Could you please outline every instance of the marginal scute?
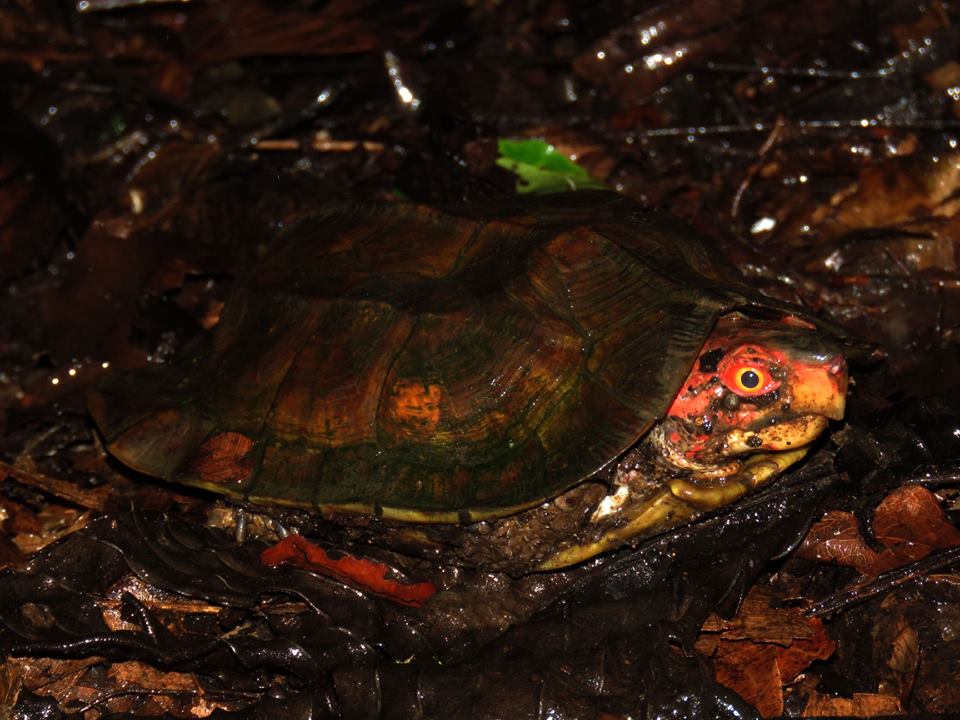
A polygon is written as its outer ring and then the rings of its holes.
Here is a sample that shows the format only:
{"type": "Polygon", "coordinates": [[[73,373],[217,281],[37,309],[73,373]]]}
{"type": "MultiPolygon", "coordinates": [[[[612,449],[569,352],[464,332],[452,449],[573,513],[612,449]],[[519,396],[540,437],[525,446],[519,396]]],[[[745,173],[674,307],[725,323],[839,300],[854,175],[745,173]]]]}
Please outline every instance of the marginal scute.
{"type": "Polygon", "coordinates": [[[216,485],[231,484],[239,485],[248,481],[254,473],[254,465],[251,455],[255,443],[252,439],[240,433],[232,432],[222,432],[209,437],[199,448],[197,453],[190,463],[190,471],[195,473],[202,482],[216,485]]]}
{"type": "Polygon", "coordinates": [[[91,410],[118,458],[144,473],[257,501],[342,512],[368,512],[379,506],[387,518],[448,523],[510,514],[562,493],[633,446],[665,412],[719,315],[735,307],[778,307],[746,290],[724,260],[675,224],[611,193],[588,192],[440,210],[409,205],[368,203],[323,209],[281,233],[251,276],[239,282],[211,336],[169,366],[146,373],[109,377],[91,399],[91,410]]]}

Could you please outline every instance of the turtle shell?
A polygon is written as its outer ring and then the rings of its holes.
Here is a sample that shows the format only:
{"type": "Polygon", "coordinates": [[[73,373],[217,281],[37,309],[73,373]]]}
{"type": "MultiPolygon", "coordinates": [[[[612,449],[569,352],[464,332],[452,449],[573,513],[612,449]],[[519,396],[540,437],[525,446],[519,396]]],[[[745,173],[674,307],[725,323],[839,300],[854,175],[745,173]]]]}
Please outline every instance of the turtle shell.
{"type": "Polygon", "coordinates": [[[91,398],[90,407],[114,455],[140,472],[250,501],[320,509],[324,512],[372,512],[404,521],[453,522],[507,515],[565,491],[632,447],[668,408],[719,315],[736,307],[779,308],[741,285],[735,270],[688,230],[617,195],[583,192],[515,202],[496,211],[475,206],[443,211],[421,206],[383,203],[333,207],[311,214],[281,234],[251,276],[234,290],[215,329],[170,366],[108,377],[91,398]]]}

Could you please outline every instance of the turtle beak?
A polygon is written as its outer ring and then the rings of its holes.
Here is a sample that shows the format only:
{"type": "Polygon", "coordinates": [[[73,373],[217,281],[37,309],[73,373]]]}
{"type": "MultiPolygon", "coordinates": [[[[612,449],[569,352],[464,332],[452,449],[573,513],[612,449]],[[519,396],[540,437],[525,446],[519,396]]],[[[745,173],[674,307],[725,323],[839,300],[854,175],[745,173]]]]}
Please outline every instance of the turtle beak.
{"type": "Polygon", "coordinates": [[[794,368],[794,382],[791,412],[795,415],[817,415],[834,420],[841,420],[844,415],[848,378],[846,363],[842,355],[838,355],[825,363],[810,364],[798,363],[794,368]]]}

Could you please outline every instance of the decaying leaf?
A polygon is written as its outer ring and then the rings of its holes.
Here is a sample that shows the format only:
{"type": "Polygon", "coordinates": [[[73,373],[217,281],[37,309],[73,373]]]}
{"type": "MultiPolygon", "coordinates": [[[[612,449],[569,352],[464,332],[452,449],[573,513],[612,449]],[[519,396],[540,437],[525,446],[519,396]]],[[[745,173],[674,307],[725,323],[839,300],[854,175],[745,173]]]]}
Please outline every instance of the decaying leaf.
{"type": "Polygon", "coordinates": [[[875,566],[878,553],[870,547],[861,533],[857,519],[852,513],[843,511],[831,511],[811,527],[802,544],[793,555],[797,557],[832,563],[854,567],[863,574],[868,574],[871,568],[875,566]]]}
{"type": "Polygon", "coordinates": [[[862,172],[855,183],[837,193],[829,205],[823,205],[813,217],[820,226],[818,233],[833,236],[860,229],[887,226],[907,218],[929,215],[951,216],[957,212],[956,192],[960,178],[960,159],[955,154],[898,158],[869,167],[862,172]]]}
{"type": "Polygon", "coordinates": [[[9,708],[15,706],[20,690],[21,684],[21,680],[19,668],[13,663],[7,662],[0,662],[0,708],[9,708]]]}
{"type": "Polygon", "coordinates": [[[920,649],[919,636],[916,630],[906,623],[906,619],[901,619],[899,632],[894,639],[891,650],[890,656],[886,663],[893,675],[898,696],[905,706],[909,699],[917,673],[920,661],[920,649]]]}
{"type": "Polygon", "coordinates": [[[877,540],[892,549],[908,546],[915,548],[913,559],[919,559],[934,549],[942,549],[960,545],[960,531],[951,523],[930,491],[918,485],[906,485],[890,493],[878,506],[875,512],[872,525],[877,540]]]}
{"type": "Polygon", "coordinates": [[[896,696],[866,693],[854,693],[851,699],[814,693],[809,699],[803,713],[803,717],[870,717],[903,714],[903,709],[896,696]]]}
{"type": "Polygon", "coordinates": [[[765,717],[780,716],[784,710],[784,689],[814,661],[829,658],[836,647],[819,619],[805,617],[799,608],[777,607],[778,599],[770,590],[757,586],[747,595],[736,617],[731,620],[723,620],[711,615],[696,646],[713,658],[717,680],[742,696],[765,717]]]}
{"type": "Polygon", "coordinates": [[[880,553],[871,548],[860,532],[856,518],[849,512],[829,512],[811,529],[795,556],[854,567],[865,577],[874,577],[889,570],[921,559],[935,550],[960,546],[960,531],[949,520],[932,493],[919,485],[905,485],[889,493],[875,510],[872,525],[875,539],[886,547],[880,553]]]}
{"type": "Polygon", "coordinates": [[[191,673],[161,671],[145,663],[134,661],[107,663],[102,658],[93,657],[80,660],[23,659],[11,660],[5,666],[8,673],[19,673],[22,677],[22,686],[38,695],[55,698],[64,706],[92,711],[96,714],[129,713],[150,716],[172,713],[200,718],[206,717],[219,707],[228,707],[206,696],[202,687],[191,673]]]}

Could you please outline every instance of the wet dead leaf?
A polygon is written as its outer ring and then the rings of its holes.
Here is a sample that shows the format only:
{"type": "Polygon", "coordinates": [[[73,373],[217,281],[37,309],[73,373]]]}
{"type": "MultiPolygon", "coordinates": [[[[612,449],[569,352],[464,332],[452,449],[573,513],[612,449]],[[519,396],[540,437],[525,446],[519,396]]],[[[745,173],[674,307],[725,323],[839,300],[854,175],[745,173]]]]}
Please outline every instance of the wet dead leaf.
{"type": "Polygon", "coordinates": [[[900,629],[893,642],[891,654],[886,664],[892,672],[897,685],[898,696],[905,705],[910,696],[919,666],[920,658],[919,634],[903,620],[901,620],[900,629]]]}
{"type": "Polygon", "coordinates": [[[172,712],[178,716],[206,717],[219,707],[227,707],[205,698],[202,687],[191,673],[161,671],[147,664],[136,661],[105,663],[102,658],[93,657],[80,660],[12,659],[4,666],[9,672],[22,674],[24,687],[39,695],[56,698],[63,705],[89,707],[94,717],[111,713],[133,713],[137,715],[157,716],[172,712]]]}
{"type": "MultiPolygon", "coordinates": [[[[61,479],[48,476],[40,473],[12,467],[4,463],[0,463],[0,481],[12,480],[26,486],[40,490],[84,508],[94,510],[103,510],[111,492],[109,485],[91,489],[80,488],[76,483],[61,479]]],[[[41,526],[37,523],[32,530],[39,531],[41,526]]]]}
{"type": "Polygon", "coordinates": [[[714,657],[715,676],[718,682],[733,690],[757,709],[763,717],[775,717],[783,714],[783,688],[784,682],[777,660],[777,653],[774,646],[758,646],[751,643],[737,642],[728,643],[720,642],[714,657]]]}
{"type": "Polygon", "coordinates": [[[721,632],[724,640],[749,640],[787,646],[799,639],[809,639],[818,635],[820,623],[812,623],[795,608],[777,607],[778,599],[770,589],[758,586],[752,589],[743,602],[736,616],[731,619],[723,619],[714,614],[710,615],[702,628],[702,632],[721,632]]]}
{"type": "MultiPolygon", "coordinates": [[[[106,626],[114,631],[140,629],[138,625],[124,618],[125,596],[130,596],[136,599],[144,608],[158,616],[183,618],[184,616],[215,615],[222,611],[222,607],[175,593],[168,592],[147,584],[134,575],[128,575],[110,588],[105,599],[99,601],[106,626]]],[[[179,631],[182,620],[168,623],[167,629],[176,635],[179,631]]]]}
{"type": "Polygon", "coordinates": [[[930,491],[918,485],[908,485],[892,491],[878,506],[874,514],[872,525],[876,539],[887,547],[878,557],[874,566],[867,574],[874,576],[925,557],[935,550],[960,546],[960,531],[951,523],[930,491]]]}
{"type": "Polygon", "coordinates": [[[888,494],[875,510],[872,526],[877,540],[892,549],[902,545],[911,545],[924,553],[913,559],[925,556],[933,549],[943,549],[960,545],[960,532],[945,515],[936,498],[930,491],[918,485],[906,485],[888,494]]]}
{"type": "Polygon", "coordinates": [[[854,693],[852,698],[838,697],[814,693],[809,699],[803,713],[803,717],[871,717],[883,715],[896,715],[903,714],[903,709],[899,700],[895,697],[888,695],[864,693],[854,693]]]}
{"type": "Polygon", "coordinates": [[[9,708],[15,705],[20,692],[21,682],[19,669],[15,664],[8,662],[4,662],[0,664],[0,708],[9,708]]]}
{"type": "Polygon", "coordinates": [[[864,575],[876,564],[877,554],[867,543],[860,530],[858,521],[852,513],[840,511],[831,511],[811,527],[801,545],[795,553],[796,557],[854,567],[864,575]]]}
{"type": "Polygon", "coordinates": [[[894,227],[848,237],[840,247],[830,247],[805,265],[806,271],[828,275],[843,275],[860,283],[875,282],[882,283],[882,278],[913,278],[956,273],[960,246],[960,217],[955,215],[949,218],[934,217],[916,221],[901,223],[894,227]]]}
{"type": "Polygon", "coordinates": [[[784,687],[789,684],[815,660],[827,659],[834,653],[835,645],[819,619],[806,618],[798,608],[777,607],[777,598],[770,590],[759,586],[752,589],[734,620],[723,620],[712,615],[705,624],[696,648],[713,657],[716,680],[736,692],[755,707],[765,718],[783,714],[784,687]]]}
{"type": "Polygon", "coordinates": [[[148,688],[152,691],[167,691],[198,692],[199,688],[195,678],[191,674],[175,672],[163,672],[143,663],[131,661],[127,662],[114,663],[106,673],[118,686],[148,688]]]}
{"type": "Polygon", "coordinates": [[[11,540],[4,536],[0,536],[0,569],[19,565],[25,561],[26,557],[22,552],[11,540]]]}
{"type": "Polygon", "coordinates": [[[872,523],[872,528],[877,541],[887,548],[878,553],[869,546],[860,531],[858,522],[852,514],[843,512],[830,512],[810,530],[795,556],[853,567],[866,577],[874,577],[889,570],[924,558],[934,550],[960,546],[960,531],[949,521],[932,492],[918,485],[907,485],[890,492],[876,508],[872,523]]]}
{"type": "Polygon", "coordinates": [[[49,251],[62,227],[63,219],[55,198],[51,194],[28,160],[37,161],[28,155],[41,155],[41,147],[27,147],[22,137],[7,133],[0,129],[0,281],[6,281],[27,269],[36,259],[39,251],[49,251]]]}
{"type": "Polygon", "coordinates": [[[94,656],[89,658],[64,660],[48,658],[12,658],[7,661],[21,675],[23,687],[37,694],[55,698],[64,705],[75,703],[83,705],[94,699],[98,692],[95,685],[82,685],[80,680],[90,668],[100,665],[103,661],[101,657],[94,656]]]}
{"type": "Polygon", "coordinates": [[[953,102],[953,114],[955,117],[960,116],[960,105],[956,104],[955,92],[954,88],[960,86],[960,63],[952,61],[941,66],[924,76],[924,80],[933,88],[940,91],[953,102]]]}
{"type": "Polygon", "coordinates": [[[41,525],[40,532],[33,532],[21,533],[13,537],[13,542],[24,554],[31,555],[65,536],[80,530],[89,522],[91,515],[87,512],[81,512],[75,509],[52,504],[44,508],[38,516],[41,525]]]}
{"type": "Polygon", "coordinates": [[[188,55],[194,64],[214,64],[259,55],[289,55],[293,47],[296,55],[331,55],[369,51],[379,47],[379,40],[365,12],[369,3],[339,2],[326,3],[321,12],[305,13],[295,9],[280,8],[257,0],[246,0],[219,7],[202,5],[190,15],[185,34],[188,55]]]}
{"type": "Polygon", "coordinates": [[[813,222],[819,225],[818,234],[823,239],[840,236],[856,230],[889,226],[905,220],[933,215],[948,217],[957,212],[955,197],[960,183],[960,156],[954,155],[916,156],[897,158],[870,166],[864,169],[854,184],[836,193],[829,205],[821,206],[812,216],[813,222]]]}

